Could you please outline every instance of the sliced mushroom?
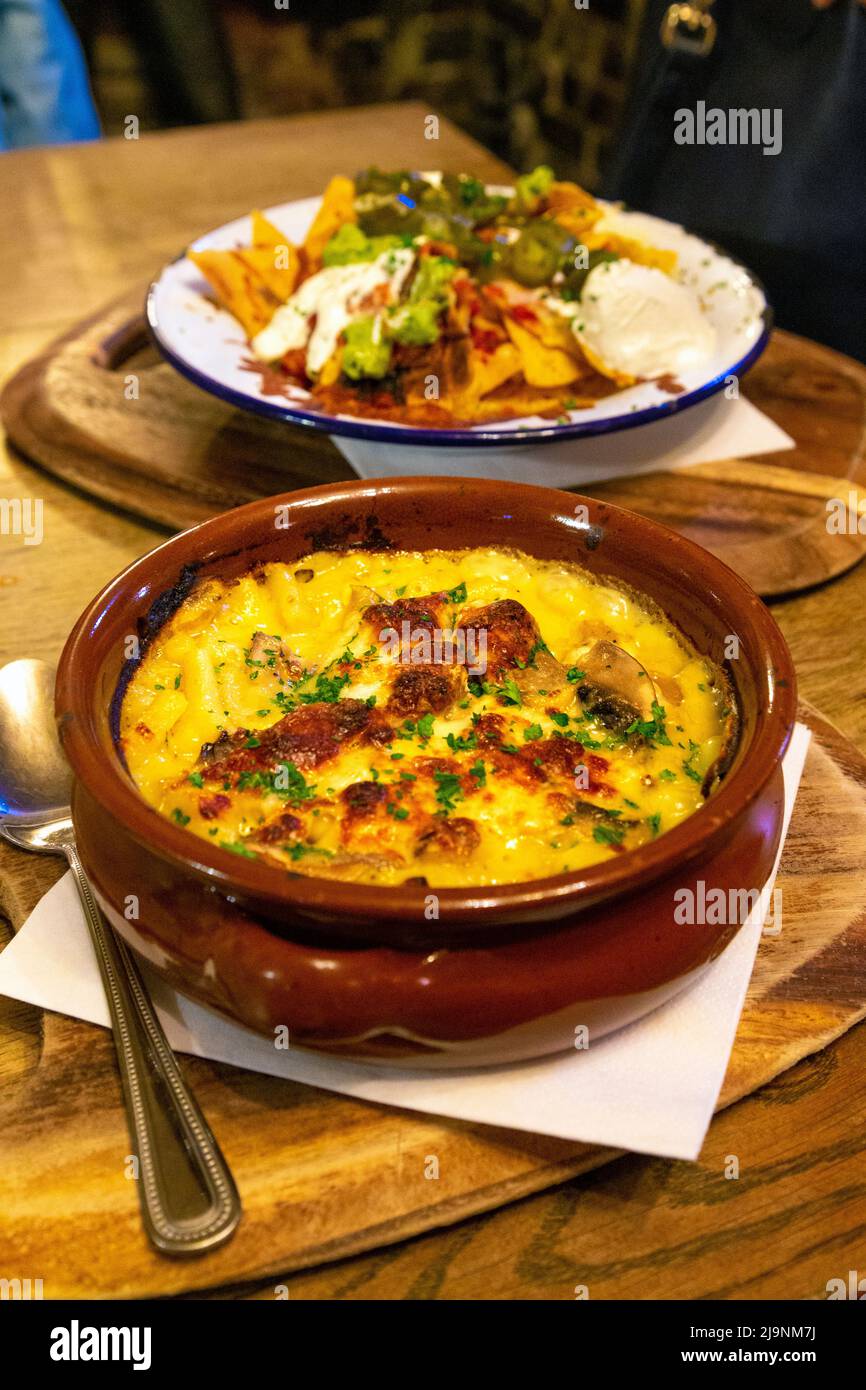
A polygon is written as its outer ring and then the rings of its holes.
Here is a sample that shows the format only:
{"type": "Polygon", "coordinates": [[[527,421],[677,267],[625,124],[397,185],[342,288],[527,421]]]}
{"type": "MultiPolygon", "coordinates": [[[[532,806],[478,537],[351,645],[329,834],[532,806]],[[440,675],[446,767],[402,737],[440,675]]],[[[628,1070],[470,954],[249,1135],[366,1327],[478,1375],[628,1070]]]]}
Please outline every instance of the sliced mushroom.
{"type": "Polygon", "coordinates": [[[481,841],[480,833],[476,824],[473,820],[463,817],[453,817],[446,819],[436,819],[422,833],[418,839],[415,852],[418,857],[427,854],[442,854],[450,857],[467,858],[477,849],[481,841]]]}
{"type": "Polygon", "coordinates": [[[294,683],[300,680],[307,672],[298,658],[279,637],[269,635],[258,629],[253,636],[250,648],[250,660],[263,667],[271,669],[282,684],[294,683]]]}
{"type": "Polygon", "coordinates": [[[663,699],[664,704],[668,707],[681,705],[684,699],[682,688],[675,678],[662,675],[658,675],[653,678],[655,684],[663,699]]]}
{"type": "Polygon", "coordinates": [[[707,798],[725,775],[732,763],[738,746],[739,722],[737,715],[732,705],[726,717],[722,744],[719,753],[707,770],[702,783],[702,795],[707,798]]]}
{"type": "Polygon", "coordinates": [[[543,648],[536,651],[530,664],[514,673],[513,678],[520,692],[524,703],[532,704],[541,701],[546,704],[555,703],[566,695],[569,689],[565,668],[561,664],[550,652],[543,648]]]}
{"type": "Polygon", "coordinates": [[[328,855],[316,853],[313,846],[302,858],[294,859],[291,853],[291,843],[281,845],[258,843],[250,845],[263,860],[288,870],[292,876],[337,879],[350,882],[370,881],[371,873],[385,874],[400,867],[404,862],[402,857],[363,853],[340,850],[328,855]]]}
{"type": "Polygon", "coordinates": [[[609,809],[578,797],[570,802],[566,815],[574,823],[593,827],[598,824],[605,824],[619,827],[625,830],[630,830],[639,824],[638,819],[612,815],[609,809]]]}
{"type": "Polygon", "coordinates": [[[614,643],[605,640],[597,642],[584,656],[578,658],[579,669],[584,673],[577,688],[578,697],[589,713],[610,729],[623,734],[636,720],[647,721],[653,718],[652,706],[658,699],[656,688],[648,673],[635,658],[614,643]]]}

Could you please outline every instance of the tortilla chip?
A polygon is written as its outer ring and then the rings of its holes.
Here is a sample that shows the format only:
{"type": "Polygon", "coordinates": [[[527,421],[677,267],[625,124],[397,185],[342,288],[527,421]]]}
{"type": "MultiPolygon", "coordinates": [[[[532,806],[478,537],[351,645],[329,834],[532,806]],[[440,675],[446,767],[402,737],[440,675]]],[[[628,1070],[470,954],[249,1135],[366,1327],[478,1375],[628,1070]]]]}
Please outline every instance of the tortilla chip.
{"type": "Polygon", "coordinates": [[[254,210],[251,215],[252,227],[252,247],[257,251],[267,249],[271,254],[271,267],[275,275],[267,281],[275,291],[288,299],[297,286],[301,271],[301,256],[297,247],[292,244],[284,233],[272,223],[258,210],[254,210]]]}
{"type": "Polygon", "coordinates": [[[553,419],[565,412],[562,390],[544,392],[528,385],[519,378],[517,382],[506,384],[496,392],[474,403],[466,418],[471,424],[479,424],[484,422],[538,415],[553,419]]]}
{"type": "Polygon", "coordinates": [[[280,247],[262,246],[241,249],[237,253],[248,267],[268,288],[277,298],[283,304],[294,291],[300,271],[300,262],[299,255],[295,247],[288,247],[284,240],[280,247]]]}
{"type": "Polygon", "coordinates": [[[257,268],[245,259],[244,253],[233,250],[189,250],[188,256],[202,273],[216,292],[219,302],[240,321],[249,339],[253,337],[268,324],[275,310],[282,302],[263,279],[257,268]]]}
{"type": "Polygon", "coordinates": [[[284,233],[265,217],[261,211],[256,209],[250,214],[252,227],[251,244],[256,247],[272,246],[276,248],[287,243],[288,239],[284,233]]]}
{"type": "Polygon", "coordinates": [[[504,342],[493,353],[487,354],[473,351],[470,356],[471,379],[465,395],[477,400],[500,386],[507,380],[521,371],[521,355],[511,342],[504,342]]]}
{"type": "Polygon", "coordinates": [[[637,378],[633,376],[608,367],[585,343],[581,342],[580,346],[588,362],[599,374],[616,383],[618,387],[624,388],[635,385],[637,378]]]}
{"type": "Polygon", "coordinates": [[[504,324],[520,356],[524,378],[531,387],[555,387],[567,385],[577,379],[580,374],[580,367],[571,354],[556,346],[547,346],[524,326],[507,317],[504,324]]]}
{"type": "Polygon", "coordinates": [[[620,257],[642,265],[658,269],[670,276],[675,274],[678,263],[677,253],[670,249],[654,247],[646,243],[619,234],[597,229],[590,232],[584,241],[589,250],[598,249],[608,250],[620,257]]]}
{"type": "MultiPolygon", "coordinates": [[[[532,305],[532,313],[523,317],[518,316],[519,325],[527,330],[545,346],[558,348],[570,354],[580,361],[582,356],[568,318],[547,308],[541,301],[532,305]]],[[[574,303],[574,317],[578,315],[579,305],[574,303]]]]}
{"type": "Polygon", "coordinates": [[[339,175],[331,179],[324,193],[322,202],[304,241],[304,250],[309,269],[319,269],[324,246],[343,224],[357,221],[354,205],[355,187],[353,180],[339,175]]]}
{"type": "Polygon", "coordinates": [[[594,198],[576,184],[568,182],[553,182],[548,198],[548,210],[554,221],[580,239],[604,214],[604,208],[598,204],[594,198]]]}
{"type": "Polygon", "coordinates": [[[551,185],[547,199],[549,211],[571,211],[577,209],[597,210],[600,214],[603,210],[592,195],[575,183],[568,181],[554,181],[551,185]]]}

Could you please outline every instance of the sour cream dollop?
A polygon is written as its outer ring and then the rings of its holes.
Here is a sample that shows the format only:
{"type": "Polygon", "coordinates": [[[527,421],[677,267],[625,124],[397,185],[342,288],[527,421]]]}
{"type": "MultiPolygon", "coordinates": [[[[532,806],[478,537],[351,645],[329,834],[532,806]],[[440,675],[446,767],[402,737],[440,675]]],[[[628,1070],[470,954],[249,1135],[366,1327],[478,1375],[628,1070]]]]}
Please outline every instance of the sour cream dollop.
{"type": "Polygon", "coordinates": [[[382,286],[388,290],[380,302],[387,304],[396,302],[415,257],[415,250],[408,247],[388,250],[372,261],[328,267],[308,278],[285,304],[276,310],[271,321],[252,341],[253,352],[261,361],[276,361],[288,351],[306,347],[306,366],[308,375],[315,378],[335,350],[340,334],[352,320],[372,312],[368,297],[382,286]]]}
{"type": "Polygon", "coordinates": [[[716,339],[714,328],[703,313],[693,293],[659,270],[624,259],[597,265],[587,276],[572,329],[591,361],[609,375],[647,378],[684,371],[704,361],[714,350],[716,339]]]}

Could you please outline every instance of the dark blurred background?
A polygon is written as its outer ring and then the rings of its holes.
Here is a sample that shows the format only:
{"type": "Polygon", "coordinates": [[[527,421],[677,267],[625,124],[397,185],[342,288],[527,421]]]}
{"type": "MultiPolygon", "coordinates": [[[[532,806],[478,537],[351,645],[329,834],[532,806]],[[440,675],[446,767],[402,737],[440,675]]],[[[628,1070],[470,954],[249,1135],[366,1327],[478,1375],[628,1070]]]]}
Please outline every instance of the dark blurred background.
{"type": "Polygon", "coordinates": [[[83,42],[104,133],[121,133],[127,113],[138,115],[143,130],[207,120],[262,117],[381,101],[421,98],[520,169],[551,161],[560,173],[594,185],[622,108],[644,7],[643,0],[595,0],[576,17],[573,0],[464,0],[459,4],[413,0],[291,0],[289,9],[275,9],[274,0],[66,0],[66,8],[83,42]]]}
{"type": "Polygon", "coordinates": [[[866,0],[697,0],[677,7],[664,0],[322,0],[64,0],[71,27],[57,0],[0,0],[0,148],[123,133],[126,117],[136,116],[140,131],[410,99],[455,122],[521,172],[545,163],[594,191],[679,222],[733,252],[765,281],[780,324],[866,360],[866,0]],[[768,153],[757,139],[678,142],[674,137],[677,111],[742,110],[778,120],[778,141],[768,153]],[[701,55],[660,42],[660,25],[679,9],[710,23],[716,38],[701,55]],[[43,38],[60,34],[55,51],[43,38]]]}

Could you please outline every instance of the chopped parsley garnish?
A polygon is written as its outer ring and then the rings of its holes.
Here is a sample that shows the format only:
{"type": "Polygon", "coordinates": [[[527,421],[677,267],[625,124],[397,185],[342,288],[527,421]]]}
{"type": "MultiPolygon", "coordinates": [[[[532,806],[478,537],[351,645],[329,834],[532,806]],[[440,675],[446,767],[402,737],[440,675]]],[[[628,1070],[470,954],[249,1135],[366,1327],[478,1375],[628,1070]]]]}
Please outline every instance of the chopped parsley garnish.
{"type": "Polygon", "coordinates": [[[566,674],[567,680],[571,683],[575,683],[585,678],[586,672],[576,667],[571,667],[566,674]]]}
{"type": "Polygon", "coordinates": [[[447,736],[446,741],[449,747],[453,752],[467,751],[474,750],[477,746],[477,736],[473,731],[466,735],[456,735],[450,732],[447,736]]]}
{"type": "Polygon", "coordinates": [[[268,792],[272,792],[288,801],[292,805],[297,805],[316,796],[316,788],[307,784],[306,779],[293,762],[287,761],[278,764],[273,771],[245,771],[240,774],[237,784],[238,791],[250,788],[261,788],[268,792]]]}
{"type": "Polygon", "coordinates": [[[499,697],[505,704],[512,704],[522,708],[522,698],[521,693],[513,678],[509,676],[505,680],[498,692],[499,697]]]}
{"type": "Polygon", "coordinates": [[[196,771],[189,774],[188,779],[190,783],[199,788],[203,788],[203,777],[201,772],[196,771]]]}
{"type": "Polygon", "coordinates": [[[318,854],[328,857],[332,857],[332,851],[314,846],[298,843],[285,847],[293,861],[297,861],[309,854],[318,854]]]}
{"type": "Polygon", "coordinates": [[[171,815],[172,819],[180,826],[185,826],[189,823],[190,817],[179,808],[176,807],[172,810],[171,815]]]}
{"type": "Polygon", "coordinates": [[[702,775],[691,764],[696,755],[701,752],[699,744],[690,739],[689,742],[689,754],[687,759],[682,762],[683,772],[690,778],[699,783],[703,781],[702,775]]]}
{"type": "Polygon", "coordinates": [[[523,733],[524,741],[534,741],[543,737],[543,730],[540,724],[533,724],[524,728],[523,733]]]}
{"type": "Polygon", "coordinates": [[[457,802],[463,799],[463,792],[459,776],[447,772],[437,771],[433,774],[436,782],[436,799],[440,808],[439,814],[446,815],[453,811],[457,802]]]}
{"type": "Polygon", "coordinates": [[[461,582],[458,586],[446,592],[449,599],[453,604],[460,604],[466,602],[467,598],[467,587],[465,582],[461,582]]]}
{"type": "Polygon", "coordinates": [[[557,711],[550,711],[550,717],[552,721],[560,727],[567,727],[569,720],[569,716],[563,712],[557,711]]]}
{"type": "Polygon", "coordinates": [[[350,683],[350,678],[347,674],[330,677],[323,673],[317,676],[315,690],[310,693],[299,693],[298,697],[302,703],[307,704],[322,702],[327,703],[334,703],[340,698],[340,694],[344,687],[350,683]]]}
{"type": "Polygon", "coordinates": [[[219,843],[220,847],[238,855],[250,859],[257,859],[256,854],[249,850],[239,842],[235,841],[220,840],[219,843]]]}
{"type": "Polygon", "coordinates": [[[603,824],[597,824],[593,830],[593,837],[595,841],[601,844],[610,846],[621,845],[625,835],[625,828],[620,826],[603,824]]]}
{"type": "Polygon", "coordinates": [[[664,708],[654,701],[651,706],[653,718],[647,721],[635,720],[626,730],[626,734],[637,733],[651,743],[666,746],[673,746],[668,736],[665,725],[666,713],[664,708]]]}
{"type": "Polygon", "coordinates": [[[313,798],[317,792],[315,786],[310,786],[303,775],[293,762],[286,761],[279,764],[274,774],[274,789],[286,798],[293,805],[313,798]]]}
{"type": "Polygon", "coordinates": [[[478,782],[479,788],[486,786],[486,770],[483,762],[480,758],[469,770],[470,775],[478,782]]]}
{"type": "Polygon", "coordinates": [[[434,728],[434,717],[432,713],[427,713],[418,719],[416,726],[418,735],[426,742],[432,735],[434,728]]]}
{"type": "Polygon", "coordinates": [[[661,814],[657,812],[647,816],[647,822],[651,829],[654,837],[658,835],[660,831],[661,818],[661,814]]]}

